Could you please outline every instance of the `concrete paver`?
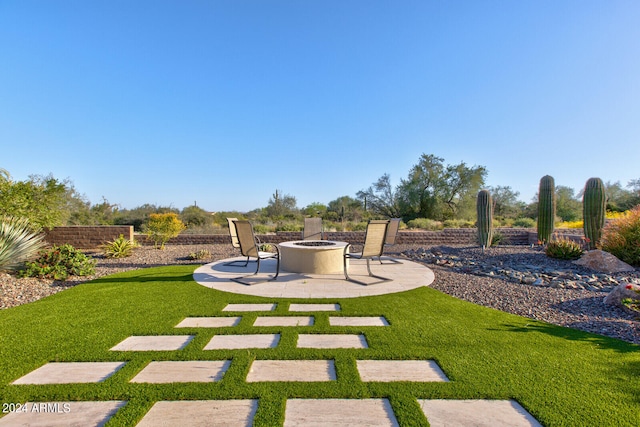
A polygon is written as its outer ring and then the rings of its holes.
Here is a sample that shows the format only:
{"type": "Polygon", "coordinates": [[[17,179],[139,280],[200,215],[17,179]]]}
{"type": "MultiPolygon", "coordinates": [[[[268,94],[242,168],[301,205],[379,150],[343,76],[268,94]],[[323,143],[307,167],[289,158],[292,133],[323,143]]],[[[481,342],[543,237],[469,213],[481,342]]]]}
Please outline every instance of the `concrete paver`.
{"type": "Polygon", "coordinates": [[[179,350],[185,347],[195,336],[190,335],[165,335],[161,336],[132,336],[127,338],[109,350],[114,351],[166,351],[179,350]]]}
{"type": "Polygon", "coordinates": [[[263,348],[274,348],[278,345],[280,338],[280,334],[246,334],[244,335],[215,335],[204,348],[204,350],[229,349],[240,349],[263,348]]]}
{"type": "Polygon", "coordinates": [[[284,427],[360,427],[365,426],[378,427],[395,427],[399,426],[388,399],[288,399],[286,403],[284,427]]]}
{"type": "Polygon", "coordinates": [[[272,311],[276,309],[277,304],[273,304],[269,303],[265,304],[258,304],[251,303],[247,304],[229,304],[222,309],[222,311],[239,312],[245,312],[250,311],[248,312],[265,311],[272,311]]]}
{"type": "Polygon", "coordinates": [[[324,304],[316,303],[304,304],[300,304],[292,303],[289,307],[289,312],[304,312],[327,311],[340,311],[340,304],[324,304]]]}
{"type": "Polygon", "coordinates": [[[455,426],[500,427],[541,427],[541,424],[516,402],[512,400],[417,400],[431,426],[455,426]]]}
{"type": "Polygon", "coordinates": [[[321,348],[325,349],[334,348],[368,348],[368,345],[365,336],[361,334],[299,334],[297,345],[298,348],[321,348]]]}
{"type": "Polygon", "coordinates": [[[258,406],[258,400],[253,399],[249,400],[215,400],[193,401],[157,401],[137,425],[139,427],[154,427],[158,426],[169,427],[208,427],[251,426],[258,406]]]}
{"type": "Polygon", "coordinates": [[[84,427],[97,426],[102,426],[122,407],[126,404],[126,401],[74,401],[70,402],[66,401],[60,401],[58,402],[26,402],[26,407],[24,412],[14,412],[0,418],[0,426],[17,427],[15,426],[50,427],[58,427],[80,426],[84,427]]]}
{"type": "Polygon", "coordinates": [[[135,383],[164,383],[187,382],[213,382],[220,381],[232,362],[226,360],[218,361],[152,361],[129,382],[135,383]]]}
{"type": "Polygon", "coordinates": [[[199,327],[207,328],[230,327],[236,326],[241,322],[242,317],[188,317],[183,319],[179,324],[175,326],[176,328],[199,327]]]}
{"type": "Polygon", "coordinates": [[[257,317],[253,325],[254,326],[285,326],[289,327],[302,326],[313,326],[314,322],[314,316],[263,316],[261,317],[257,317]]]}
{"type": "Polygon", "coordinates": [[[389,324],[385,317],[381,316],[377,317],[348,317],[329,317],[329,322],[330,326],[389,326],[389,324]]]}
{"type": "Polygon", "coordinates": [[[363,382],[389,382],[402,381],[425,382],[448,382],[449,380],[435,361],[429,360],[356,360],[357,369],[363,382]]]}
{"type": "Polygon", "coordinates": [[[13,382],[13,384],[57,384],[80,383],[93,383],[102,382],[112,375],[125,365],[125,362],[55,362],[48,363],[13,382]]]}
{"type": "Polygon", "coordinates": [[[334,360],[254,360],[251,366],[246,380],[247,382],[280,381],[305,382],[336,381],[336,375],[334,360]]]}

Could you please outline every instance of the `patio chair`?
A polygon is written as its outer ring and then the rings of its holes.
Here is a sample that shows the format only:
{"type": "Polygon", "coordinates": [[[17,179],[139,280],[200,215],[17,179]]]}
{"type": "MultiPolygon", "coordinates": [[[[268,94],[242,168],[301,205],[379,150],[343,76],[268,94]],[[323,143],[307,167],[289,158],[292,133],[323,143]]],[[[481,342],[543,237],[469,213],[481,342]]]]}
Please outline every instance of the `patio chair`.
{"type": "Polygon", "coordinates": [[[303,240],[323,240],[322,218],[317,217],[312,218],[304,218],[303,240]]]}
{"type": "Polygon", "coordinates": [[[389,222],[388,220],[370,220],[367,226],[362,252],[356,253],[348,253],[350,245],[347,245],[344,250],[343,261],[344,272],[346,280],[364,285],[367,285],[367,283],[353,279],[348,275],[348,270],[347,261],[349,258],[360,259],[366,259],[368,275],[380,279],[384,282],[391,280],[387,278],[373,274],[370,267],[370,259],[375,258],[380,258],[384,249],[385,239],[389,222]]]}
{"type": "MultiPolygon", "coordinates": [[[[399,228],[401,218],[391,218],[386,233],[384,245],[385,247],[394,245],[396,240],[399,228]]],[[[392,259],[391,262],[401,264],[399,260],[392,259]]],[[[380,256],[379,260],[382,265],[382,260],[380,256]]]]}
{"type": "Polygon", "coordinates": [[[234,223],[238,241],[242,255],[248,258],[256,258],[257,265],[256,270],[253,274],[239,277],[230,280],[246,285],[251,285],[256,283],[251,283],[241,280],[248,277],[253,276],[258,274],[260,267],[260,261],[266,259],[275,258],[277,262],[275,276],[266,281],[276,280],[277,276],[278,278],[280,263],[280,255],[278,245],[271,245],[276,249],[276,253],[260,251],[259,244],[255,236],[251,223],[245,220],[236,220],[232,222],[234,223]]]}
{"type": "MultiPolygon", "coordinates": [[[[231,241],[233,248],[240,249],[240,244],[238,240],[236,228],[234,221],[237,221],[237,218],[227,218],[229,228],[229,232],[231,241]]],[[[256,262],[250,260],[248,256],[247,259],[243,261],[244,260],[237,260],[229,262],[222,264],[226,266],[239,267],[246,267],[249,262],[256,262]]]]}

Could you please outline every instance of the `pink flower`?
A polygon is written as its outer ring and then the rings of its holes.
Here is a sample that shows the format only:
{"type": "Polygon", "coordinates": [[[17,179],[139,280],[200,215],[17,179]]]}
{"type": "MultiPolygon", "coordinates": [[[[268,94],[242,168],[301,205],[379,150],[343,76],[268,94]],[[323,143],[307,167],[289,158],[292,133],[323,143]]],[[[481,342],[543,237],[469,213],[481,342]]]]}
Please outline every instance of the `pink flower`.
{"type": "Polygon", "coordinates": [[[634,287],[630,284],[627,284],[625,288],[629,290],[632,290],[633,288],[634,287]]]}

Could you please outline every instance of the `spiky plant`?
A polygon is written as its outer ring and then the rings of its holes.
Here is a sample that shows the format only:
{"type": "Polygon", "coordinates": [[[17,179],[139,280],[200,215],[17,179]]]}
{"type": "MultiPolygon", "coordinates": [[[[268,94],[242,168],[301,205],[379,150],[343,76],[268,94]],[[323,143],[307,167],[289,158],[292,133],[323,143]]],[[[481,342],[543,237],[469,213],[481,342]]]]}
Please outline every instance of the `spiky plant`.
{"type": "Polygon", "coordinates": [[[538,218],[537,225],[537,229],[538,239],[540,243],[545,244],[549,242],[554,230],[554,226],[556,210],[555,185],[553,177],[547,175],[541,178],[539,188],[538,218]]]}
{"type": "Polygon", "coordinates": [[[44,236],[31,228],[28,219],[24,218],[16,218],[6,217],[0,223],[0,270],[15,270],[22,266],[23,263],[35,257],[37,253],[45,247],[44,236]]]}
{"type": "Polygon", "coordinates": [[[490,247],[492,243],[493,227],[493,212],[492,199],[489,190],[480,190],[477,196],[477,221],[478,237],[479,243],[483,248],[490,247]]]}
{"type": "Polygon", "coordinates": [[[583,198],[583,209],[584,231],[588,244],[589,249],[595,249],[599,243],[601,238],[602,232],[605,222],[605,215],[606,197],[604,184],[600,178],[590,178],[586,183],[583,198]]]}

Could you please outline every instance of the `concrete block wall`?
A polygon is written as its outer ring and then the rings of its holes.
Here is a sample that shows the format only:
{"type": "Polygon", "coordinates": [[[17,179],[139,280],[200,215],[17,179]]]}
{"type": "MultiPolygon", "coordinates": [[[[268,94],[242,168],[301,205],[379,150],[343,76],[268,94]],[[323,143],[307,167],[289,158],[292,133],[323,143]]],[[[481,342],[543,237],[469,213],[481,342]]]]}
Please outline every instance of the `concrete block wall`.
{"type": "Polygon", "coordinates": [[[56,227],[45,231],[45,240],[51,245],[57,245],[70,244],[79,249],[92,249],[117,238],[122,234],[126,238],[131,239],[134,237],[133,226],[66,226],[64,227],[56,227]]]}
{"type": "MultiPolygon", "coordinates": [[[[153,245],[153,241],[149,240],[146,235],[133,232],[133,226],[71,226],[69,227],[56,227],[46,232],[46,239],[48,243],[58,245],[68,243],[77,248],[86,249],[93,249],[108,241],[115,239],[121,234],[126,238],[131,239],[135,238],[142,245],[153,245]]],[[[399,231],[396,241],[397,244],[420,245],[430,246],[437,245],[474,245],[477,240],[477,230],[473,228],[456,229],[449,228],[439,231],[399,231]]],[[[194,235],[188,234],[183,234],[167,242],[168,244],[183,245],[231,244],[229,234],[194,235]]],[[[535,229],[516,228],[499,228],[495,229],[506,237],[506,244],[517,245],[529,245],[537,243],[537,234],[535,229]]],[[[325,232],[327,240],[345,241],[355,244],[364,242],[365,232],[325,232]]],[[[258,235],[260,241],[267,243],[277,243],[301,239],[301,232],[278,232],[274,234],[258,235]]],[[[558,229],[557,234],[578,241],[582,239],[582,229],[558,229]]]]}

